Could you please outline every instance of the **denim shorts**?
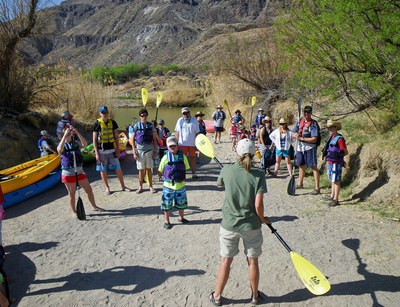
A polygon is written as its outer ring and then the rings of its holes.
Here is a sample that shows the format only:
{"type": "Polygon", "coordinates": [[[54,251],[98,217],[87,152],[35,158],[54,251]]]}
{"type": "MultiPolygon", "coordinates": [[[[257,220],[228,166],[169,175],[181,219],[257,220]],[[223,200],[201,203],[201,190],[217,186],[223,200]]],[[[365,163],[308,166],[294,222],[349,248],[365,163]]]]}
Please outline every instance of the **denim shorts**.
{"type": "Polygon", "coordinates": [[[276,149],[276,157],[280,156],[285,158],[286,157],[290,157],[289,152],[290,151],[286,150],[281,149],[283,150],[276,149]]]}
{"type": "Polygon", "coordinates": [[[223,257],[230,258],[236,256],[239,252],[239,242],[241,237],[243,241],[244,252],[247,257],[253,258],[257,258],[261,255],[262,251],[262,247],[263,239],[261,228],[255,230],[243,231],[236,232],[227,230],[220,226],[220,232],[219,236],[220,244],[220,255],[223,257]]]}

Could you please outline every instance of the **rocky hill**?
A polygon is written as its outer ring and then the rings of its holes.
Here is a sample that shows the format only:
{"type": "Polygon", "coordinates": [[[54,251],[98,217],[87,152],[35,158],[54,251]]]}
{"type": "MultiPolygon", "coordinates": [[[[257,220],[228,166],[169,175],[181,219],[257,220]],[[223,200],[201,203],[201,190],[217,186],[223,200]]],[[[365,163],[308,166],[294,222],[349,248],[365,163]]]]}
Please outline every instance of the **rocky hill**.
{"type": "Polygon", "coordinates": [[[41,16],[45,23],[38,34],[25,48],[25,54],[31,63],[55,64],[62,59],[73,66],[86,67],[120,65],[132,62],[138,63],[159,64],[179,63],[186,64],[204,63],[212,58],[212,51],[218,36],[266,26],[271,23],[277,6],[281,1],[275,0],[140,0],[67,0],[57,6],[42,12],[41,16]]]}

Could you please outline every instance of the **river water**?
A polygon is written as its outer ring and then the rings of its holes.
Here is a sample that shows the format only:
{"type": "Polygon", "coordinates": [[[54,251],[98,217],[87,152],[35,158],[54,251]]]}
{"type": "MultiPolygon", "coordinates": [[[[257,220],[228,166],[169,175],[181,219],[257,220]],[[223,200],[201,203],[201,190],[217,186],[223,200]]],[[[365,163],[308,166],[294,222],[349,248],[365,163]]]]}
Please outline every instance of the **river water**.
{"type": "MultiPolygon", "coordinates": [[[[139,112],[143,107],[120,107],[113,110],[112,115],[114,120],[118,123],[119,129],[124,130],[130,123],[140,121],[139,112]]],[[[157,120],[163,119],[167,128],[174,130],[177,120],[182,116],[181,111],[182,108],[159,108],[158,113],[157,120]]],[[[192,116],[194,116],[196,112],[201,111],[206,115],[202,118],[211,120],[211,116],[213,111],[203,107],[190,107],[190,111],[192,116]]],[[[156,113],[156,108],[147,108],[149,115],[148,120],[154,120],[156,113]]]]}

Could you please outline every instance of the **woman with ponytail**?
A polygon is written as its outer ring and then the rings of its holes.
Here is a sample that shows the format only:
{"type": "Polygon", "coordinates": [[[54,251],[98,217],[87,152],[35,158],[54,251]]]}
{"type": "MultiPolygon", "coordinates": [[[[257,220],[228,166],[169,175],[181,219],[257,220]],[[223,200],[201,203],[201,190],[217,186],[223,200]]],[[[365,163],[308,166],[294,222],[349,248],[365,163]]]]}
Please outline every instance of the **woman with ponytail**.
{"type": "Polygon", "coordinates": [[[248,263],[249,277],[251,288],[251,294],[250,303],[254,305],[260,303],[262,299],[261,293],[258,289],[259,279],[259,271],[258,258],[262,252],[261,248],[263,241],[261,227],[263,223],[270,223],[267,217],[264,217],[263,196],[267,191],[265,176],[264,172],[258,169],[252,168],[255,151],[255,147],[254,142],[249,139],[243,139],[238,142],[236,150],[238,155],[238,162],[232,165],[226,165],[222,170],[218,179],[217,184],[225,187],[225,197],[222,209],[222,220],[219,233],[221,259],[215,289],[209,296],[210,301],[216,306],[222,306],[222,293],[229,277],[230,267],[233,261],[233,257],[239,253],[239,240],[243,239],[244,252],[248,263]]]}

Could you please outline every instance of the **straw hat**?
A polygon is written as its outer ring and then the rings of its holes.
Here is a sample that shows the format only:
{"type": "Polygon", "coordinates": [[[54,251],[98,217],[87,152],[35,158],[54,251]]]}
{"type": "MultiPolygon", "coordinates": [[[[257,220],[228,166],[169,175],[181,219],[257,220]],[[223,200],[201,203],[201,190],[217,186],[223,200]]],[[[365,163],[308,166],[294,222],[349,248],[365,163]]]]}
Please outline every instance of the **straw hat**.
{"type": "Polygon", "coordinates": [[[279,120],[279,124],[287,124],[287,120],[286,122],[285,118],[280,118],[279,120]]]}
{"type": "Polygon", "coordinates": [[[337,130],[341,130],[342,128],[342,126],[340,122],[333,120],[328,120],[327,123],[327,128],[334,127],[336,127],[337,130]]]}
{"type": "Polygon", "coordinates": [[[215,108],[218,109],[222,109],[224,108],[220,105],[219,105],[215,108]]]}
{"type": "Polygon", "coordinates": [[[195,117],[202,116],[202,118],[205,114],[200,111],[196,113],[195,116],[195,117]]]}
{"type": "Polygon", "coordinates": [[[272,120],[271,119],[269,116],[265,116],[262,121],[264,123],[272,120]]]}

